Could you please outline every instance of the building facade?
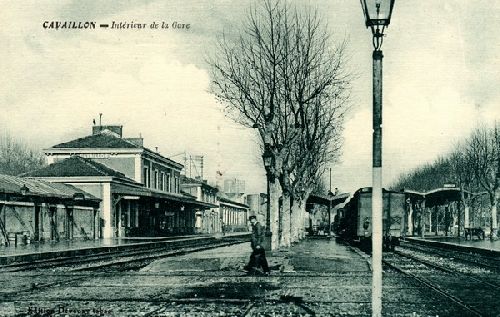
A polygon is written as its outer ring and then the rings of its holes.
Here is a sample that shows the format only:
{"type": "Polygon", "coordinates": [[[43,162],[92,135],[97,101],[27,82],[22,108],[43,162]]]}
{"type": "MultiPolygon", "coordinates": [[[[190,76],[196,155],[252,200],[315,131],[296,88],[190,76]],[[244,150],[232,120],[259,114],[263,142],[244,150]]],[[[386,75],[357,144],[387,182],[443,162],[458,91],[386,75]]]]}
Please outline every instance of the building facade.
{"type": "Polygon", "coordinates": [[[203,202],[211,205],[211,208],[207,209],[200,209],[196,211],[195,216],[196,216],[195,223],[195,232],[208,234],[221,233],[222,231],[222,218],[220,213],[219,202],[217,195],[218,189],[210,185],[205,181],[199,179],[195,179],[184,176],[181,177],[181,189],[185,192],[195,197],[197,201],[203,202]]]}
{"type": "Polygon", "coordinates": [[[100,126],[93,126],[91,135],[56,145],[44,151],[50,166],[31,173],[27,175],[51,182],[70,184],[83,190],[101,199],[100,217],[101,237],[150,236],[177,234],[190,234],[195,232],[196,211],[208,208],[212,205],[197,201],[191,196],[182,194],[180,190],[182,164],[167,158],[143,146],[143,138],[123,138],[122,133],[123,127],[115,125],[100,126]]]}
{"type": "Polygon", "coordinates": [[[219,196],[218,200],[219,200],[220,215],[222,220],[222,229],[224,233],[229,232],[240,232],[248,230],[248,214],[249,206],[245,204],[234,201],[225,197],[219,196]]]}

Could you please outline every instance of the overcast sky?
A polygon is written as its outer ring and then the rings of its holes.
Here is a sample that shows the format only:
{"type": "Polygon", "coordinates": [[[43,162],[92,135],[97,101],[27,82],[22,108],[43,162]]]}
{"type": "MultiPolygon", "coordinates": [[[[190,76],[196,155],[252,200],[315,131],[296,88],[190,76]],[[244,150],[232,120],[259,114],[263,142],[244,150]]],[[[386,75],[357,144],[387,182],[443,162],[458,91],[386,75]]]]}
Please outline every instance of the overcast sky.
{"type": "MultiPolygon", "coordinates": [[[[222,32],[235,33],[252,1],[204,0],[169,1],[58,1],[1,1],[0,56],[0,129],[15,135],[36,147],[44,148],[90,134],[93,119],[103,112],[103,124],[123,124],[125,137],[143,136],[147,147],[157,147],[164,156],[172,156],[185,151],[191,154],[205,156],[205,177],[214,181],[216,169],[222,171],[225,177],[237,177],[246,181],[248,193],[264,190],[264,172],[260,164],[254,132],[240,127],[225,118],[221,107],[208,92],[209,78],[205,57],[212,52],[218,35],[222,32]],[[189,30],[169,29],[119,30],[107,29],[83,30],[49,30],[42,27],[44,21],[95,21],[99,23],[125,22],[130,23],[174,22],[191,24],[189,30]]],[[[417,0],[396,1],[392,21],[384,41],[384,93],[383,134],[384,184],[389,185],[399,173],[434,159],[449,150],[456,141],[466,136],[479,121],[491,123],[500,119],[500,23],[500,2],[459,0],[451,1],[417,0]]],[[[350,67],[359,75],[353,84],[353,108],[346,123],[344,154],[340,165],[332,165],[334,186],[345,192],[371,184],[371,33],[365,28],[359,0],[313,0],[301,2],[319,9],[335,38],[349,37],[350,67]]]]}

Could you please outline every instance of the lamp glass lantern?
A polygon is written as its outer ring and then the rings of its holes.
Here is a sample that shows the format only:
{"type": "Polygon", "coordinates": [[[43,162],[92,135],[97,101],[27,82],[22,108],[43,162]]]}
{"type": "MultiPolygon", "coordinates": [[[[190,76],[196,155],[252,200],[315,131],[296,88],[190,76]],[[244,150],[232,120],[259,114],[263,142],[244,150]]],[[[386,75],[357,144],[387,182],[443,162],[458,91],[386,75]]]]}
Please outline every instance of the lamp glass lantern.
{"type": "Polygon", "coordinates": [[[29,188],[24,184],[20,189],[21,194],[24,196],[28,194],[29,192],[29,188]]]}
{"type": "Polygon", "coordinates": [[[374,27],[383,26],[389,26],[395,0],[360,0],[365,18],[366,27],[370,27],[374,30],[374,27]]]}
{"type": "Polygon", "coordinates": [[[273,155],[271,151],[267,146],[262,156],[263,157],[264,165],[266,168],[267,169],[271,167],[272,165],[273,155]]]}
{"type": "Polygon", "coordinates": [[[83,200],[85,199],[85,195],[83,193],[79,192],[75,192],[73,195],[73,199],[76,200],[83,200]]]}

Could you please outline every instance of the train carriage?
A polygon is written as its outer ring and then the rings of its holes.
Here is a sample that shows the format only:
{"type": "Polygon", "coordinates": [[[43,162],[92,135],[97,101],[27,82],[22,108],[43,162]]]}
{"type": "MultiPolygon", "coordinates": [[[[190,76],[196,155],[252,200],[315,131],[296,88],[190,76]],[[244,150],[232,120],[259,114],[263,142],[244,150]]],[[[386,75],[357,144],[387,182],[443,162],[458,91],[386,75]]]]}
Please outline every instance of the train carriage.
{"type": "MultiPolygon", "coordinates": [[[[347,240],[358,243],[364,249],[371,249],[372,221],[372,189],[368,187],[362,188],[356,191],[350,201],[346,204],[343,217],[339,220],[338,235],[347,240]]],[[[404,229],[405,201],[405,193],[389,191],[383,189],[383,229],[384,245],[385,249],[394,249],[394,246],[399,244],[399,240],[404,229]]]]}

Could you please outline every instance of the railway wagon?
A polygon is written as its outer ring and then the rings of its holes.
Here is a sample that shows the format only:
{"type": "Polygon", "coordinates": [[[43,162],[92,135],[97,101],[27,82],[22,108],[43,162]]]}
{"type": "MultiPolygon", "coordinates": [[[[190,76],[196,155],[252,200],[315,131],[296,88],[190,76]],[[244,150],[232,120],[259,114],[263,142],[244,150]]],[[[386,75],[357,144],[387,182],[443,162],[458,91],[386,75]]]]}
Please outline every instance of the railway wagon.
{"type": "MultiPolygon", "coordinates": [[[[346,205],[344,209],[344,216],[339,220],[338,235],[343,238],[352,242],[359,243],[360,247],[369,250],[371,247],[372,223],[372,190],[370,186],[356,191],[351,199],[346,205]]],[[[393,249],[398,243],[404,228],[403,223],[405,212],[405,193],[388,191],[383,188],[383,227],[384,249],[393,249]]]]}

